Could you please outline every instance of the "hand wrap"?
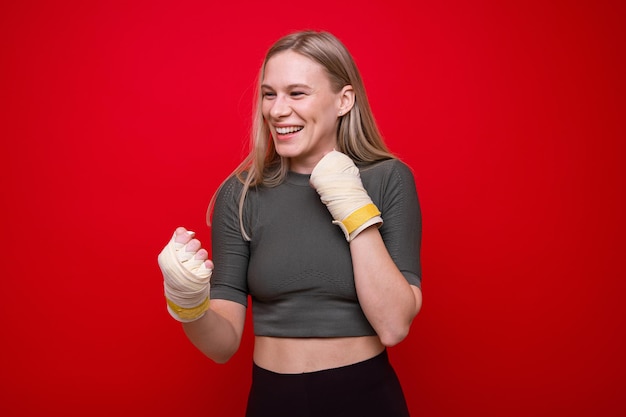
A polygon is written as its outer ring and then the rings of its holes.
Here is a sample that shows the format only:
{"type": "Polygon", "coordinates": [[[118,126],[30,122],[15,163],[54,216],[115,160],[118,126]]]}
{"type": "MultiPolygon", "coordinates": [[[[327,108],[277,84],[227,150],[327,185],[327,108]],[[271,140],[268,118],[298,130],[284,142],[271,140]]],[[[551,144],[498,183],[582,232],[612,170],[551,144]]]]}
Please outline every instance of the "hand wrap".
{"type": "Polygon", "coordinates": [[[320,196],[321,201],[325,204],[334,219],[333,223],[339,226],[344,233],[348,242],[354,239],[361,231],[374,224],[382,224],[381,213],[373,203],[362,184],[359,171],[352,160],[346,155],[337,151],[332,151],[324,156],[311,172],[310,182],[320,196]]]}
{"type": "Polygon", "coordinates": [[[172,317],[181,322],[190,322],[201,318],[209,307],[209,285],[212,270],[206,267],[204,260],[194,259],[196,252],[186,252],[186,245],[175,241],[175,236],[170,241],[158,256],[158,262],[164,277],[164,287],[168,310],[172,317]]]}

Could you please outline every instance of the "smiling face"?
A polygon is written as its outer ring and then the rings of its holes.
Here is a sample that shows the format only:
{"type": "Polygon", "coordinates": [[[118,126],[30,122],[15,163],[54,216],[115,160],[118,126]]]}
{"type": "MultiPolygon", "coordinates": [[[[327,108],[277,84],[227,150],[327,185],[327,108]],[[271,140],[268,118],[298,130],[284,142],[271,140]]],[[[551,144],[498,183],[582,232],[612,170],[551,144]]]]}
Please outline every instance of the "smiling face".
{"type": "Polygon", "coordinates": [[[271,133],[277,153],[290,160],[290,170],[295,172],[309,174],[320,159],[336,146],[339,118],[352,107],[354,100],[352,87],[348,85],[335,92],[325,70],[320,64],[302,55],[292,51],[284,51],[273,56],[267,61],[261,85],[262,101],[262,113],[271,133]]]}

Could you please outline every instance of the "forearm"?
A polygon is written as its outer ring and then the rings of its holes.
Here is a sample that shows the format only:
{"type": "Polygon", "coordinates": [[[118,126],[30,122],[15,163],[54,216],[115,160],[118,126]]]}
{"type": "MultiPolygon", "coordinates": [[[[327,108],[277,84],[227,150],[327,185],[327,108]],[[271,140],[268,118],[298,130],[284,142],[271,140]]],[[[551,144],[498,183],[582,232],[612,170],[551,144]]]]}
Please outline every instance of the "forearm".
{"type": "MultiPolygon", "coordinates": [[[[331,151],[320,160],[311,173],[310,182],[333,217],[333,223],[341,228],[350,246],[356,290],[363,311],[384,345],[389,346],[395,345],[406,337],[413,319],[419,311],[421,304],[421,293],[419,289],[410,285],[404,277],[389,254],[378,228],[383,222],[379,208],[372,201],[360,178],[360,171],[348,156],[338,151],[331,151]]],[[[394,198],[393,188],[414,186],[411,180],[403,182],[400,175],[389,179],[389,197],[384,200],[390,219],[395,219],[392,223],[405,218],[402,199],[394,198]]]]}
{"type": "Polygon", "coordinates": [[[194,346],[209,358],[218,363],[225,363],[232,357],[239,347],[242,334],[242,327],[234,323],[239,323],[245,319],[245,307],[241,306],[231,306],[227,309],[220,311],[220,307],[223,307],[224,301],[220,300],[212,300],[211,304],[216,306],[209,309],[204,316],[197,320],[192,322],[182,324],[185,333],[194,346]]]}
{"type": "Polygon", "coordinates": [[[356,288],[359,301],[366,316],[385,345],[392,346],[398,343],[406,337],[413,319],[421,309],[421,292],[417,287],[413,287],[408,283],[391,258],[376,227],[369,227],[352,240],[350,244],[356,288]]]}

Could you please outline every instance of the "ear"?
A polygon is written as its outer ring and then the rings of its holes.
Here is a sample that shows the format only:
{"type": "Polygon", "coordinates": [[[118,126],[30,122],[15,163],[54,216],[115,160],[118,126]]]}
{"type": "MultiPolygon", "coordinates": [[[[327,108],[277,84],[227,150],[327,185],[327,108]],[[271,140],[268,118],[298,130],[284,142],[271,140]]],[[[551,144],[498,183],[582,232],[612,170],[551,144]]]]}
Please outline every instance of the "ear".
{"type": "Polygon", "coordinates": [[[342,88],[339,94],[339,104],[338,115],[342,116],[346,114],[351,110],[354,105],[355,100],[355,96],[353,88],[351,85],[347,85],[342,88]]]}

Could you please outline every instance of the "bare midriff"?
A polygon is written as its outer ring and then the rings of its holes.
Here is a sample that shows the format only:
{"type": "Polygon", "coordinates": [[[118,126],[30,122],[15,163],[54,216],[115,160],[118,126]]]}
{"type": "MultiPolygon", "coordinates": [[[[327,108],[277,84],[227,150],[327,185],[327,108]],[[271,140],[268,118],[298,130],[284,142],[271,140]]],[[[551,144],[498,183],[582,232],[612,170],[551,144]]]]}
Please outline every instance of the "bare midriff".
{"type": "Polygon", "coordinates": [[[277,373],[292,374],[317,371],[350,365],[373,358],[383,351],[384,347],[377,336],[348,337],[340,338],[283,338],[260,336],[255,336],[254,363],[260,367],[277,373]]]}

